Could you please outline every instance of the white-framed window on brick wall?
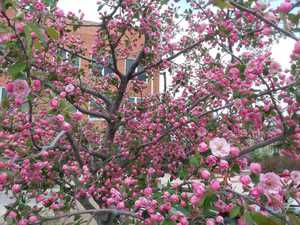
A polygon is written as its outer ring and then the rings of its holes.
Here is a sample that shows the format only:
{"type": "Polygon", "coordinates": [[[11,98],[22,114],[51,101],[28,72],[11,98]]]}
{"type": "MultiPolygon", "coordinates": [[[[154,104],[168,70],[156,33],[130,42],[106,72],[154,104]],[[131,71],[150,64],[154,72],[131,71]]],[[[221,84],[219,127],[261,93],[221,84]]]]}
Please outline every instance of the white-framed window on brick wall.
{"type": "MultiPolygon", "coordinates": [[[[125,72],[127,73],[135,61],[135,59],[131,59],[129,58],[125,60],[125,72]]],[[[136,78],[139,80],[146,82],[148,82],[148,78],[145,72],[141,74],[136,78]]],[[[139,65],[135,70],[135,72],[139,72],[143,70],[144,70],[143,66],[139,65]]]]}
{"type": "MultiPolygon", "coordinates": [[[[109,57],[108,61],[108,65],[106,66],[103,65],[105,64],[97,63],[92,63],[91,70],[91,72],[94,74],[92,75],[97,75],[99,74],[101,76],[108,76],[114,74],[113,70],[111,69],[113,66],[113,62],[112,57],[109,57]]],[[[95,57],[92,56],[92,59],[95,60],[95,57]]]]}
{"type": "Polygon", "coordinates": [[[0,98],[1,108],[2,106],[3,101],[4,103],[6,96],[7,98],[7,92],[5,88],[4,87],[0,87],[0,98]]]}
{"type": "Polygon", "coordinates": [[[129,97],[128,100],[129,103],[134,103],[135,104],[143,102],[143,98],[139,97],[129,97]]]}
{"type": "Polygon", "coordinates": [[[76,56],[76,55],[64,50],[60,50],[59,49],[58,54],[61,58],[61,60],[67,62],[71,62],[75,67],[80,68],[81,64],[81,60],[80,57],[76,56]]]}

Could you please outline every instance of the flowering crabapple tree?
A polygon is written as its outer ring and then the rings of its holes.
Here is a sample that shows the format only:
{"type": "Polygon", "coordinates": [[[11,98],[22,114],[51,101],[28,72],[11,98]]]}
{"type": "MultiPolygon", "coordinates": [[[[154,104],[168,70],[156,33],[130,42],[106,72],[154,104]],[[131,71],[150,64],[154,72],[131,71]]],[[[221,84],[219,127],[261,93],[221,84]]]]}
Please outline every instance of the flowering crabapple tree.
{"type": "Polygon", "coordinates": [[[297,38],[300,3],[287,0],[282,1],[277,9],[255,0],[188,0],[182,9],[182,1],[164,0],[102,0],[95,2],[101,20],[97,24],[83,21],[84,15],[67,14],[57,7],[57,0],[2,0],[0,11],[1,76],[7,79],[6,85],[7,97],[3,99],[1,108],[0,143],[0,187],[2,192],[13,197],[14,202],[6,206],[5,221],[9,224],[28,225],[54,221],[67,222],[74,224],[154,224],[173,225],[201,224],[276,225],[286,224],[293,225],[300,224],[300,218],[289,201],[300,202],[300,172],[283,170],[279,175],[272,172],[263,173],[259,162],[252,162],[249,154],[264,147],[271,146],[292,160],[300,157],[299,91],[300,43],[297,38]],[[144,96],[142,102],[132,103],[128,102],[129,88],[139,95],[147,85],[137,77],[145,73],[149,81],[167,70],[172,82],[162,93],[144,96]],[[290,55],[291,68],[286,69],[272,58],[271,51],[272,44],[280,38],[287,38],[295,43],[294,48],[290,55]],[[75,35],[74,31],[86,27],[95,27],[93,49],[85,49],[81,37],[75,35]],[[119,62],[127,58],[137,50],[134,61],[126,73],[120,67],[119,62]],[[72,59],[77,58],[87,63],[91,69],[90,73],[76,67],[72,59]],[[110,68],[112,76],[99,76],[98,66],[110,68]],[[92,98],[97,106],[93,110],[88,103],[92,98]],[[67,61],[61,57],[62,50],[70,56],[67,61]],[[102,120],[97,122],[89,120],[91,116],[102,120]],[[232,181],[237,176],[239,188],[232,181]],[[168,175],[169,181],[161,178],[168,175]]]}

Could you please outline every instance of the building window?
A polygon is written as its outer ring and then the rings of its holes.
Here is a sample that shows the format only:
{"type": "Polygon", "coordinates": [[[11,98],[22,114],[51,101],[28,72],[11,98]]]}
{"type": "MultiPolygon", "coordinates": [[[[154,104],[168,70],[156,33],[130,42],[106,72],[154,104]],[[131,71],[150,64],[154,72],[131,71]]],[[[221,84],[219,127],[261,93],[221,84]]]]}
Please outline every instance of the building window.
{"type": "MultiPolygon", "coordinates": [[[[129,70],[135,61],[135,59],[126,59],[125,68],[126,73],[128,73],[129,70]]],[[[147,82],[147,76],[145,72],[144,72],[138,76],[138,80],[140,80],[146,82],[147,82]]],[[[136,68],[135,72],[139,72],[145,69],[140,65],[136,68]]]]}
{"type": "Polygon", "coordinates": [[[143,99],[139,97],[129,97],[128,100],[129,103],[131,103],[135,104],[143,102],[143,99]]]}
{"type": "MultiPolygon", "coordinates": [[[[92,112],[98,112],[103,111],[106,109],[103,106],[104,103],[102,104],[97,103],[95,100],[96,99],[91,99],[89,102],[89,111],[92,112]]],[[[102,119],[91,115],[89,115],[89,119],[92,120],[100,120],[102,119]]]]}
{"type": "Polygon", "coordinates": [[[67,62],[71,62],[75,67],[80,68],[80,58],[77,56],[71,53],[64,50],[59,50],[58,55],[62,60],[62,61],[67,62]]]}
{"type": "Polygon", "coordinates": [[[4,87],[0,87],[0,102],[2,107],[2,104],[7,96],[7,92],[5,88],[4,87]]]}
{"type": "MultiPolygon", "coordinates": [[[[102,65],[104,64],[98,63],[92,63],[92,72],[96,74],[100,74],[100,76],[105,76],[114,74],[113,70],[111,69],[113,66],[113,62],[112,57],[109,57],[108,65],[106,66],[102,65]]],[[[92,57],[93,60],[95,60],[95,57],[92,57]]]]}

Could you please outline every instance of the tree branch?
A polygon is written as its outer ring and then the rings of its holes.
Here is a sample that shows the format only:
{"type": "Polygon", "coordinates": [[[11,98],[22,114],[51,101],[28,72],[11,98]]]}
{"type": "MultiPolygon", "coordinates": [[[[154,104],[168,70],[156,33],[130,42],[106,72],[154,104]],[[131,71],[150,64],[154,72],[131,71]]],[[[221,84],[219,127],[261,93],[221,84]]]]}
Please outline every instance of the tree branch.
{"type": "Polygon", "coordinates": [[[296,41],[300,40],[293,34],[283,29],[278,26],[273,22],[267,19],[260,13],[246,7],[234,1],[231,0],[228,2],[240,10],[243,11],[247,12],[251,14],[264,22],[275,29],[276,30],[288,37],[294,39],[296,41]]]}
{"type": "Polygon", "coordinates": [[[57,143],[60,139],[66,132],[65,131],[61,131],[53,140],[49,145],[45,146],[42,147],[42,151],[43,149],[44,151],[55,147],[57,144],[57,143]]]}
{"type": "Polygon", "coordinates": [[[121,215],[130,217],[137,218],[136,214],[128,211],[113,209],[91,209],[87,210],[84,210],[73,212],[66,214],[50,217],[41,218],[41,220],[35,223],[31,223],[36,225],[41,224],[48,221],[57,220],[62,219],[60,218],[70,217],[78,215],[86,214],[103,215],[108,214],[108,213],[121,216],[121,215]]]}

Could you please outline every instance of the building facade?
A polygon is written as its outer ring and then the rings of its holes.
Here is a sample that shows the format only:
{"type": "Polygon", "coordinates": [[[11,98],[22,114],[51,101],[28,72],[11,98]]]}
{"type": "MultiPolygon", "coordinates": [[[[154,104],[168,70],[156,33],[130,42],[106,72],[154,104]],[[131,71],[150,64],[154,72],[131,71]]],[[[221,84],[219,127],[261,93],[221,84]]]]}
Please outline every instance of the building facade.
{"type": "MultiPolygon", "coordinates": [[[[128,97],[128,101],[132,103],[137,103],[141,101],[145,97],[150,95],[159,93],[159,76],[148,77],[147,74],[141,74],[137,79],[144,82],[145,88],[141,92],[137,92],[133,91],[132,81],[129,85],[128,90],[126,94],[128,97]]],[[[86,49],[86,52],[92,52],[93,44],[98,28],[96,23],[95,26],[83,26],[79,28],[75,31],[69,34],[75,38],[78,37],[82,40],[82,47],[86,49]]],[[[125,74],[128,70],[134,61],[140,49],[137,48],[129,53],[129,56],[126,58],[117,58],[117,62],[118,68],[121,73],[125,74]]],[[[81,59],[83,58],[76,57],[74,61],[72,61],[77,68],[83,69],[85,76],[90,76],[95,75],[91,68],[91,63],[87,60],[81,59]]],[[[5,72],[0,72],[0,102],[4,99],[7,94],[5,88],[4,88],[8,78],[5,74],[5,72]]],[[[99,76],[108,76],[112,75],[112,71],[110,69],[100,65],[95,64],[94,66],[98,69],[99,76]]],[[[67,51],[63,50],[59,52],[62,58],[67,59],[71,56],[67,51]]],[[[142,46],[143,39],[139,37],[137,45],[142,46]]],[[[96,107],[91,100],[88,106],[92,108],[96,107]]],[[[85,55],[83,56],[91,59],[94,57],[91,55],[85,55]]],[[[87,24],[94,24],[91,22],[84,22],[87,24]]],[[[138,67],[137,70],[142,69],[141,67],[138,67]]],[[[88,117],[91,119],[95,119],[96,118],[88,117]]]]}

